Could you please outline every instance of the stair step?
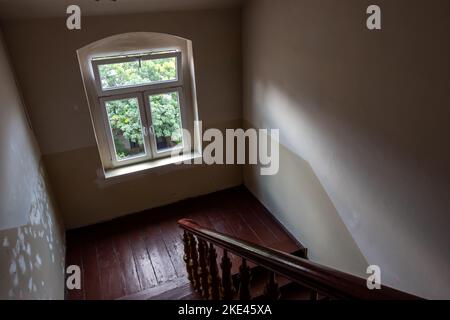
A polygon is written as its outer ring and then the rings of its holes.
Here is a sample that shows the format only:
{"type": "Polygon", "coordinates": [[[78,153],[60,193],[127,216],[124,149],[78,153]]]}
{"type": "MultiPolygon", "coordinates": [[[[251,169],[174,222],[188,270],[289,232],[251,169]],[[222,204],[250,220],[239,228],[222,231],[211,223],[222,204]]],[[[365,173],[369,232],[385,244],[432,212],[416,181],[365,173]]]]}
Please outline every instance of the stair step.
{"type": "MultiPolygon", "coordinates": [[[[190,281],[185,277],[181,277],[174,280],[166,282],[160,285],[140,292],[117,299],[120,300],[150,300],[163,295],[163,294],[170,293],[175,290],[179,288],[184,288],[184,290],[186,286],[191,286],[190,281]]],[[[183,291],[185,293],[187,291],[183,291]]]]}
{"type": "MultiPolygon", "coordinates": [[[[275,279],[278,284],[280,292],[280,300],[310,300],[310,291],[307,289],[296,283],[295,283],[288,279],[279,275],[275,275],[275,279]]],[[[265,300],[264,292],[268,279],[269,272],[264,269],[258,269],[252,271],[251,289],[251,293],[254,300],[265,300]]]]}
{"type": "MultiPolygon", "coordinates": [[[[259,272],[253,272],[252,275],[250,289],[251,287],[251,294],[254,300],[255,299],[259,299],[259,298],[264,296],[264,293],[266,285],[268,280],[268,276],[269,272],[266,270],[262,270],[259,272]]],[[[285,286],[291,283],[291,281],[290,280],[285,278],[278,275],[275,275],[276,282],[278,283],[280,289],[285,286]]]]}
{"type": "MultiPolygon", "coordinates": [[[[265,287],[267,283],[268,277],[268,270],[260,266],[248,263],[251,267],[251,273],[252,277],[250,287],[252,296],[254,300],[264,299],[264,293],[265,287]]],[[[276,280],[279,286],[281,294],[281,299],[286,299],[283,291],[284,287],[294,284],[292,281],[286,278],[276,274],[276,280]]],[[[305,249],[301,249],[290,253],[295,256],[304,258],[306,255],[305,249]]],[[[303,292],[299,292],[299,296],[303,297],[307,295],[309,300],[309,290],[305,289],[298,285],[298,290],[303,292]]],[[[239,274],[234,274],[233,277],[235,286],[237,291],[239,280],[239,274]]],[[[304,300],[303,298],[299,300],[304,300]]]]}
{"type": "MultiPolygon", "coordinates": [[[[167,282],[155,287],[134,294],[119,298],[118,300],[200,300],[202,299],[201,295],[194,290],[189,280],[185,277],[181,277],[167,282]]],[[[251,268],[251,272],[253,279],[251,284],[252,296],[257,298],[262,297],[264,293],[264,289],[267,279],[267,270],[260,266],[248,263],[251,268]]],[[[280,276],[277,276],[277,281],[279,284],[281,290],[285,286],[293,283],[289,280],[280,276]]],[[[304,250],[299,250],[292,253],[294,255],[302,257],[304,256],[304,250]]],[[[233,274],[234,283],[238,283],[239,274],[233,274]]]]}
{"type": "Polygon", "coordinates": [[[189,282],[179,287],[169,290],[159,295],[151,297],[151,298],[146,300],[201,300],[202,298],[200,294],[194,291],[194,290],[190,282],[189,282]]]}
{"type": "Polygon", "coordinates": [[[281,300],[310,300],[311,294],[310,290],[296,283],[292,282],[283,287],[282,289],[281,287],[281,300]]]}

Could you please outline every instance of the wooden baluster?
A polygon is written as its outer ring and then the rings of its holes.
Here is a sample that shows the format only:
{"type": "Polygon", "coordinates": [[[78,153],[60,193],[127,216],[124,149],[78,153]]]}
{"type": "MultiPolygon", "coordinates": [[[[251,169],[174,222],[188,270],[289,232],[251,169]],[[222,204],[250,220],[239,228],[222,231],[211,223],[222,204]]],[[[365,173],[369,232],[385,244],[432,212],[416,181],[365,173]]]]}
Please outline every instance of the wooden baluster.
{"type": "Polygon", "coordinates": [[[280,295],[279,286],[275,278],[275,274],[273,271],[269,271],[268,283],[266,285],[264,293],[266,299],[271,300],[278,300],[280,299],[280,295]]]}
{"type": "Polygon", "coordinates": [[[208,266],[207,253],[208,247],[206,241],[199,239],[198,245],[199,259],[199,273],[201,288],[201,292],[204,299],[208,299],[209,297],[209,288],[208,275],[209,277],[208,266]]]}
{"type": "Polygon", "coordinates": [[[199,268],[198,260],[197,243],[196,239],[193,234],[189,234],[190,254],[190,263],[192,282],[196,291],[199,292],[201,291],[201,286],[199,274],[198,272],[199,268]]]}
{"type": "Polygon", "coordinates": [[[185,263],[187,274],[189,279],[191,283],[193,283],[192,272],[191,264],[190,262],[191,258],[190,251],[190,237],[188,232],[186,231],[184,231],[182,239],[183,239],[184,247],[184,255],[183,259],[185,263]]]}
{"type": "Polygon", "coordinates": [[[221,264],[222,274],[222,288],[221,292],[223,301],[224,300],[228,301],[233,299],[234,295],[234,290],[231,272],[232,265],[231,261],[228,256],[228,252],[229,251],[225,250],[223,252],[223,256],[221,264]]]}
{"type": "Polygon", "coordinates": [[[310,290],[310,300],[315,301],[319,300],[318,299],[318,292],[314,291],[315,290],[310,290]]]}
{"type": "Polygon", "coordinates": [[[248,267],[246,259],[242,259],[242,263],[239,270],[240,270],[240,274],[239,295],[239,299],[245,301],[251,300],[250,285],[251,276],[250,272],[250,268],[248,267]]]}
{"type": "Polygon", "coordinates": [[[220,280],[217,263],[217,256],[215,248],[213,244],[211,242],[209,249],[208,259],[209,261],[209,275],[208,279],[209,285],[209,295],[211,300],[220,300],[220,280]]]}

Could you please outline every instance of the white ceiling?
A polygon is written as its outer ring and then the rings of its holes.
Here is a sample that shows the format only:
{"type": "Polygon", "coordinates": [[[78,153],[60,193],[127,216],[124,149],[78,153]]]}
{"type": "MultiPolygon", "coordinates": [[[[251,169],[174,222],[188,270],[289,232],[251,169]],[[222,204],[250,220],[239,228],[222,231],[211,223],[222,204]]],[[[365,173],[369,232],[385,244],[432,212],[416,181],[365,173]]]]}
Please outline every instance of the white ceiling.
{"type": "Polygon", "coordinates": [[[156,11],[190,10],[224,8],[237,6],[241,4],[243,0],[115,0],[117,1],[109,0],[0,0],[0,18],[4,19],[25,18],[38,18],[59,17],[66,16],[66,8],[70,5],[76,4],[80,6],[82,15],[89,16],[119,14],[126,14],[156,11]]]}

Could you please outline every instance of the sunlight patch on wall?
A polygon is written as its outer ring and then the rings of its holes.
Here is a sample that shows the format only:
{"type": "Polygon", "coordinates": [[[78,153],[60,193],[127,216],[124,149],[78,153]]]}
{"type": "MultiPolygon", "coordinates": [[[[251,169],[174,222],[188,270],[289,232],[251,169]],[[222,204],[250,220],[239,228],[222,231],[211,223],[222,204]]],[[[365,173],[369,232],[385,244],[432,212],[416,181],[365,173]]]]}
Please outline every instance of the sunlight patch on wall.
{"type": "Polygon", "coordinates": [[[62,298],[63,288],[58,288],[64,281],[64,266],[65,262],[64,237],[58,222],[54,219],[56,211],[49,196],[44,176],[44,171],[41,166],[38,176],[38,180],[33,191],[34,197],[28,212],[28,223],[17,228],[0,231],[0,274],[2,286],[0,290],[0,299],[47,299],[62,298]]]}

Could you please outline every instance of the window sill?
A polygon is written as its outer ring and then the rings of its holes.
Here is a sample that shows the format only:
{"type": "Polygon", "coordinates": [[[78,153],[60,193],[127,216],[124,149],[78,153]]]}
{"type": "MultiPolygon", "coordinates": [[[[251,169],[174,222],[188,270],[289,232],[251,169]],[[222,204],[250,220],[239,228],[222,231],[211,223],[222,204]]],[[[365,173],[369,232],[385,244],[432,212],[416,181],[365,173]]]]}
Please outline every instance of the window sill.
{"type": "Polygon", "coordinates": [[[187,161],[191,161],[202,157],[201,153],[196,152],[192,152],[192,153],[175,157],[154,160],[142,163],[136,164],[131,165],[119,168],[111,169],[105,171],[104,176],[106,180],[110,180],[115,178],[124,177],[136,174],[139,174],[148,171],[152,171],[156,169],[166,167],[171,165],[175,165],[178,163],[182,163],[187,161]]]}

